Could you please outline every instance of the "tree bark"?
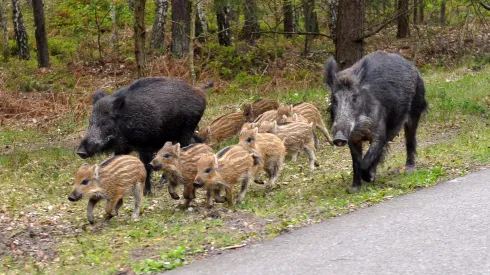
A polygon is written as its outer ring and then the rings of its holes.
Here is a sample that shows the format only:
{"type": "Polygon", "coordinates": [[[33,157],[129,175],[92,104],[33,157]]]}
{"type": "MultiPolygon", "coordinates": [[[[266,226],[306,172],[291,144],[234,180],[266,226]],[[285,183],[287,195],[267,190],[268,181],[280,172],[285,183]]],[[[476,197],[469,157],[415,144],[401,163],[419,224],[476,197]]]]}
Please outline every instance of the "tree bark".
{"type": "Polygon", "coordinates": [[[413,11],[413,24],[415,25],[417,24],[418,16],[417,12],[418,10],[418,0],[413,0],[413,6],[414,4],[413,11]]]}
{"type": "Polygon", "coordinates": [[[192,85],[195,85],[196,81],[196,76],[194,64],[194,44],[196,29],[196,28],[197,6],[195,2],[196,1],[201,1],[199,0],[190,0],[191,10],[190,34],[189,41],[189,66],[191,78],[192,85]]]}
{"type": "MultiPolygon", "coordinates": [[[[315,11],[315,1],[313,0],[303,0],[303,4],[304,18],[305,28],[306,32],[319,32],[319,28],[318,24],[317,15],[315,11]]],[[[317,36],[313,36],[307,35],[309,36],[305,36],[305,44],[304,53],[305,55],[309,53],[310,52],[311,44],[312,40],[317,36]]]]}
{"type": "Polygon", "coordinates": [[[110,12],[112,26],[111,39],[111,45],[114,53],[117,53],[118,51],[118,39],[117,20],[117,10],[116,1],[118,0],[111,0],[111,14],[110,12]]]}
{"type": "Polygon", "coordinates": [[[136,0],[134,10],[134,29],[135,51],[135,55],[137,67],[137,73],[138,77],[142,77],[146,75],[146,66],[145,43],[145,12],[146,0],[136,0]]]}
{"type": "Polygon", "coordinates": [[[166,30],[165,30],[168,12],[168,7],[169,5],[168,0],[155,0],[155,16],[153,25],[152,29],[150,47],[154,49],[165,49],[165,40],[166,30]]]}
{"type": "Polygon", "coordinates": [[[292,32],[293,34],[295,30],[294,25],[294,18],[293,5],[292,0],[283,0],[283,4],[284,22],[283,20],[284,30],[285,34],[284,35],[285,38],[291,38],[293,37],[292,32]]]}
{"type": "Polygon", "coordinates": [[[206,41],[206,37],[208,34],[208,25],[205,7],[204,6],[204,0],[197,0],[197,4],[196,25],[195,23],[196,31],[196,36],[200,42],[204,42],[206,41]]]}
{"type": "Polygon", "coordinates": [[[247,41],[249,45],[255,45],[255,40],[259,37],[260,27],[258,21],[258,17],[257,12],[258,14],[257,0],[248,0],[244,2],[244,10],[245,24],[243,28],[244,36],[245,40],[247,41]]]}
{"type": "Polygon", "coordinates": [[[409,4],[408,0],[398,0],[397,15],[397,38],[405,38],[409,36],[410,35],[409,30],[409,4]]]}
{"type": "Polygon", "coordinates": [[[39,67],[50,67],[49,59],[48,44],[45,25],[44,7],[43,0],[32,0],[33,11],[34,13],[35,30],[35,34],[37,50],[37,58],[39,67]]]}
{"type": "Polygon", "coordinates": [[[190,21],[190,13],[191,13],[189,0],[171,0],[172,10],[172,53],[178,57],[182,57],[188,53],[189,47],[190,21]]]}
{"type": "Polygon", "coordinates": [[[12,18],[13,22],[15,35],[17,43],[19,58],[22,59],[29,60],[30,58],[28,38],[22,14],[20,7],[20,0],[12,0],[12,4],[13,16],[12,18]]]}
{"type": "Polygon", "coordinates": [[[9,50],[8,35],[8,31],[7,24],[8,26],[7,17],[7,10],[6,1],[8,0],[0,0],[0,30],[1,34],[0,41],[0,54],[3,56],[4,60],[8,60],[9,50]]]}
{"type": "Polygon", "coordinates": [[[440,25],[443,26],[445,25],[446,21],[446,0],[442,0],[441,2],[440,15],[440,25]]]}
{"type": "Polygon", "coordinates": [[[364,34],[365,6],[365,0],[355,0],[345,1],[339,1],[338,10],[337,26],[336,55],[336,59],[341,69],[349,67],[362,58],[364,51],[364,41],[362,38],[364,34]]]}
{"type": "Polygon", "coordinates": [[[232,19],[232,12],[231,7],[229,3],[222,3],[216,5],[216,12],[218,28],[218,40],[220,45],[225,46],[232,46],[232,31],[231,27],[232,19]]]}
{"type": "Polygon", "coordinates": [[[419,24],[425,23],[424,22],[424,9],[425,5],[424,0],[418,0],[419,8],[419,24]]]}
{"type": "Polygon", "coordinates": [[[329,18],[330,16],[328,25],[330,30],[330,34],[335,45],[336,41],[336,29],[338,14],[338,0],[332,0],[328,2],[329,18]]]}

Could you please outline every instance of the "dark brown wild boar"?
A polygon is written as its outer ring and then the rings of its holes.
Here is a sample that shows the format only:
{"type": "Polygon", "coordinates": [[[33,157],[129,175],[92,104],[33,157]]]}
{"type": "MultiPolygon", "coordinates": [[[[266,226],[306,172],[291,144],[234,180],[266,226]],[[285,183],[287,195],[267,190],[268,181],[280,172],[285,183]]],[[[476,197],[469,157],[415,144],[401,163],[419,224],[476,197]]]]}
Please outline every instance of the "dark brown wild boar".
{"type": "Polygon", "coordinates": [[[237,112],[224,115],[216,119],[207,126],[200,129],[198,135],[203,141],[205,143],[213,147],[217,146],[222,142],[231,139],[238,134],[241,128],[245,121],[242,114],[237,112]]]}
{"type": "Polygon", "coordinates": [[[277,109],[279,106],[279,101],[274,99],[262,98],[257,100],[251,104],[245,104],[242,106],[243,114],[244,117],[246,122],[252,122],[260,115],[267,111],[277,109]]]}
{"type": "Polygon", "coordinates": [[[210,208],[213,204],[214,191],[223,186],[226,191],[226,195],[229,206],[234,206],[232,190],[235,184],[240,183],[241,189],[238,195],[237,203],[241,203],[244,198],[248,184],[251,182],[260,170],[261,164],[261,159],[256,153],[250,153],[241,146],[235,145],[224,148],[216,154],[205,155],[197,162],[197,174],[193,185],[197,188],[205,187],[207,190],[207,203],[210,208]]]}
{"type": "MultiPolygon", "coordinates": [[[[196,176],[197,170],[197,161],[204,155],[214,153],[211,147],[205,144],[194,144],[181,148],[179,142],[173,146],[171,142],[167,142],[158,152],[154,159],[150,163],[154,171],[158,171],[162,170],[169,182],[168,186],[168,190],[171,197],[176,200],[181,199],[175,190],[176,186],[180,184],[184,186],[185,207],[189,206],[190,202],[195,198],[195,190],[193,186],[193,182],[196,176]]],[[[217,197],[218,202],[223,202],[224,200],[219,201],[220,197],[217,197]]]]}
{"type": "Polygon", "coordinates": [[[118,215],[118,211],[123,203],[123,197],[131,193],[133,194],[135,202],[135,208],[131,218],[136,219],[139,215],[143,197],[143,190],[147,173],[144,165],[138,158],[128,155],[117,155],[106,160],[99,165],[91,165],[85,164],[80,167],[75,176],[75,185],[73,191],[68,198],[71,201],[77,201],[83,198],[89,198],[87,210],[88,221],[92,224],[94,223],[93,208],[100,200],[108,200],[105,208],[106,214],[106,221],[118,215]]]}

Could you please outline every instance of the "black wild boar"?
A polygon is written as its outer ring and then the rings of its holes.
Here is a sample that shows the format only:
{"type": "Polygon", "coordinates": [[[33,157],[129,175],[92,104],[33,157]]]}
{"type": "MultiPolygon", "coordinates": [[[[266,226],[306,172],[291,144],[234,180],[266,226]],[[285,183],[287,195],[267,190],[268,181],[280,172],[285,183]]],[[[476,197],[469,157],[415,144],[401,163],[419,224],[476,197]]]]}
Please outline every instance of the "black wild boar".
{"type": "MultiPolygon", "coordinates": [[[[77,154],[84,159],[103,152],[113,152],[117,154],[127,154],[132,151],[138,151],[141,161],[146,165],[151,161],[154,155],[167,141],[178,142],[183,146],[187,146],[194,135],[194,131],[202,116],[206,107],[206,95],[203,89],[213,87],[212,83],[200,88],[191,86],[181,80],[166,78],[145,78],[137,81],[127,87],[122,88],[109,96],[105,95],[99,90],[93,95],[94,103],[88,129],[77,150],[77,154]]],[[[147,174],[145,185],[145,194],[151,194],[150,167],[146,166],[147,174]]]]}
{"type": "Polygon", "coordinates": [[[361,177],[364,181],[371,182],[375,180],[377,164],[382,160],[387,142],[393,139],[404,126],[407,154],[406,171],[413,171],[415,164],[416,140],[416,132],[420,118],[427,108],[424,83],[419,71],[408,61],[399,55],[378,51],[366,56],[349,68],[337,73],[337,65],[334,59],[330,58],[326,65],[325,81],[332,91],[330,112],[335,146],[349,145],[353,162],[353,186],[351,191],[359,191],[361,184],[361,177]],[[363,158],[362,151],[362,141],[369,141],[371,145],[363,158]]]}

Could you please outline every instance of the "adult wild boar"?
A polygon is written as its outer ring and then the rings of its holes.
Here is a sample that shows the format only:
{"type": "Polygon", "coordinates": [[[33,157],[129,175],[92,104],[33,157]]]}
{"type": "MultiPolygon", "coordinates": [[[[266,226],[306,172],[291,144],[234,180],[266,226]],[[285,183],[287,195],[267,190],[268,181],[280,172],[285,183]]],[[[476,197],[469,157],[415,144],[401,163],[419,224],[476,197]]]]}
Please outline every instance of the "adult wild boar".
{"type": "Polygon", "coordinates": [[[142,162],[146,165],[147,173],[145,185],[145,194],[151,194],[150,168],[147,164],[152,160],[153,156],[167,141],[178,142],[184,146],[188,145],[201,118],[206,107],[206,95],[203,89],[213,87],[212,83],[200,88],[193,87],[180,80],[167,78],[147,78],[138,80],[129,86],[122,88],[109,96],[100,91],[95,92],[93,99],[93,108],[88,129],[77,150],[77,154],[84,159],[103,152],[113,152],[117,154],[127,154],[132,151],[137,151],[142,162]]]}
{"type": "Polygon", "coordinates": [[[400,131],[404,127],[407,154],[406,171],[413,171],[415,164],[416,142],[416,133],[420,117],[427,108],[424,83],[419,71],[408,61],[399,55],[378,51],[365,56],[351,67],[337,73],[337,65],[334,59],[330,58],[326,65],[325,81],[332,91],[330,112],[335,146],[349,145],[353,162],[353,182],[352,191],[359,191],[361,184],[361,178],[368,183],[375,180],[377,164],[382,160],[387,142],[392,140],[400,131]],[[369,141],[371,145],[365,155],[362,154],[362,141],[369,141]]]}

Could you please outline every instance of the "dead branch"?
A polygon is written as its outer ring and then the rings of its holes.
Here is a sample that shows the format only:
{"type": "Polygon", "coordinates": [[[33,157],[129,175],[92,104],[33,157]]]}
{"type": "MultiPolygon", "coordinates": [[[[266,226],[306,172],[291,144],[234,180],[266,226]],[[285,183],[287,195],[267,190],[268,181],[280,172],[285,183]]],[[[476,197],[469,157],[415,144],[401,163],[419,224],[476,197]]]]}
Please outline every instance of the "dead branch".
{"type": "Polygon", "coordinates": [[[479,1],[479,4],[485,9],[490,11],[490,4],[487,4],[482,1],[479,1]]]}
{"type": "Polygon", "coordinates": [[[332,36],[327,34],[316,32],[290,32],[272,31],[262,31],[258,32],[254,32],[254,34],[264,34],[268,33],[275,34],[283,34],[302,35],[308,35],[321,36],[326,37],[331,39],[332,37],[332,36]]]}

